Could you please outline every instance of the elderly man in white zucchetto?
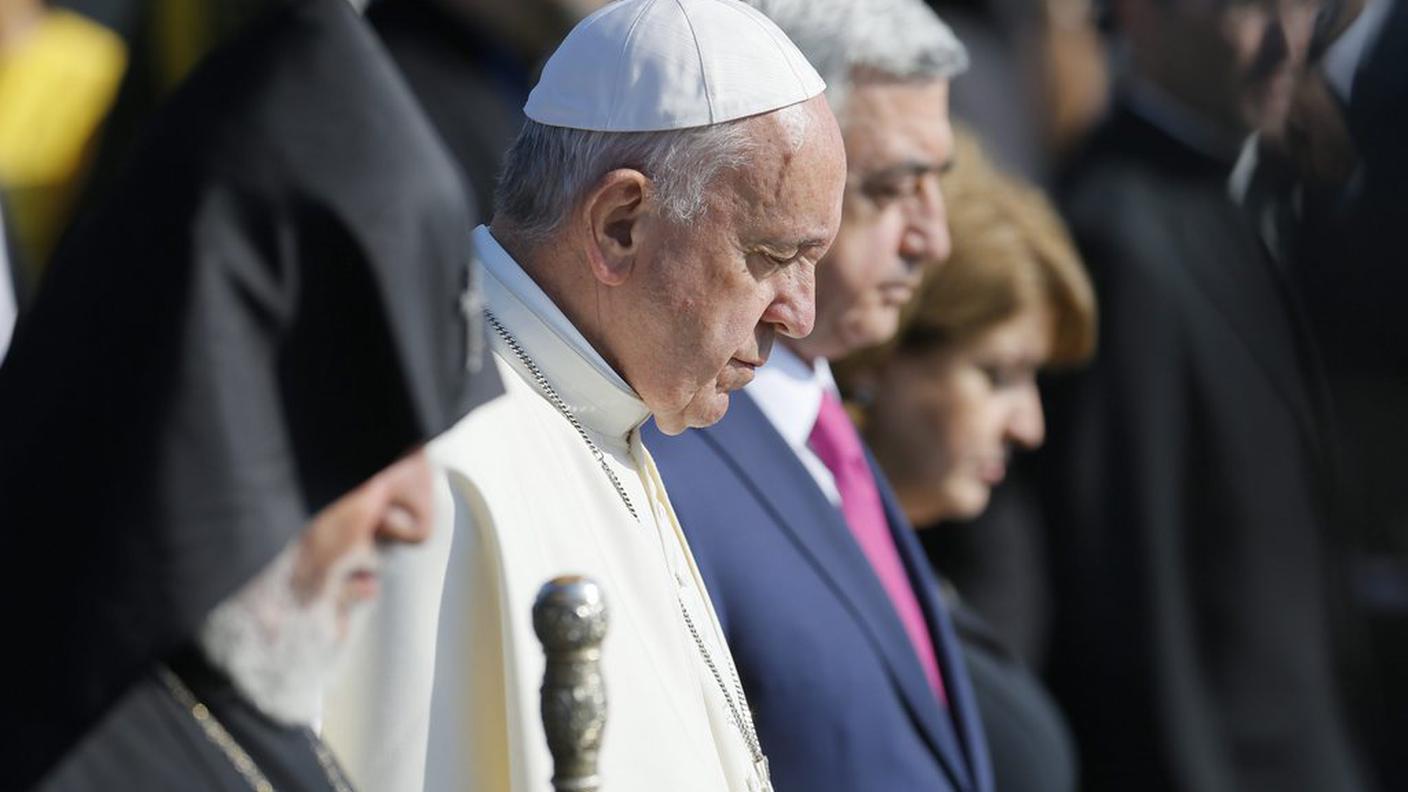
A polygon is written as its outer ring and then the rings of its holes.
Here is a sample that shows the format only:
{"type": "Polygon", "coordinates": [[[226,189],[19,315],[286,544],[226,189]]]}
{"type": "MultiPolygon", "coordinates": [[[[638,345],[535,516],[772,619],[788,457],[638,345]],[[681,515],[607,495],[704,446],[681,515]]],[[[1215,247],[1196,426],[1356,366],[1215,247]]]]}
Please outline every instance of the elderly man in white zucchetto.
{"type": "Polygon", "coordinates": [[[602,663],[610,710],[600,768],[605,788],[615,792],[758,792],[771,788],[766,762],[710,599],[638,428],[651,415],[666,433],[713,424],[768,357],[776,336],[805,337],[813,327],[816,268],[838,231],[846,172],[842,139],[816,71],[772,21],[737,0],[620,0],[580,22],[551,58],[525,108],[528,121],[507,156],[492,223],[473,232],[483,270],[484,318],[507,393],[442,436],[431,452],[450,472],[443,505],[454,502],[455,526],[387,591],[367,644],[327,707],[326,732],[361,787],[373,790],[547,790],[552,769],[537,705],[544,660],[531,628],[531,606],[540,584],[562,573],[586,574],[601,583],[611,612],[602,663]]]}

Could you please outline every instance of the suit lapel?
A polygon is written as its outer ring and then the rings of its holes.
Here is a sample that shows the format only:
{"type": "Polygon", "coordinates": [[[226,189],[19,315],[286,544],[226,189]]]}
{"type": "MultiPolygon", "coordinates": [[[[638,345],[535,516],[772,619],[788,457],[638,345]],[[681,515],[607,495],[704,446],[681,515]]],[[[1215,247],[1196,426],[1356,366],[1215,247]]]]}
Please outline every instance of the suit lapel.
{"type": "Polygon", "coordinates": [[[1264,374],[1274,385],[1273,389],[1288,405],[1308,446],[1317,458],[1322,458],[1326,448],[1317,423],[1315,408],[1310,400],[1312,383],[1298,352],[1298,330],[1295,324],[1294,307],[1288,303],[1285,285],[1250,228],[1235,208],[1229,205],[1218,217],[1225,225],[1226,244],[1210,247],[1201,254],[1187,257],[1186,266],[1209,301],[1247,347],[1264,374]]]}
{"type": "Polygon", "coordinates": [[[1173,247],[1184,251],[1176,265],[1186,269],[1195,288],[1250,352],[1257,366],[1290,409],[1308,446],[1320,455],[1325,451],[1307,389],[1307,373],[1302,368],[1294,341],[1293,307],[1286,304],[1284,287],[1251,222],[1224,192],[1223,186],[1231,166],[1192,149],[1122,103],[1108,132],[1113,145],[1138,160],[1158,162],[1163,170],[1198,189],[1197,199],[1176,201],[1176,214],[1162,223],[1173,247]],[[1212,184],[1211,192],[1202,188],[1212,184]]]}
{"type": "MultiPolygon", "coordinates": [[[[943,715],[888,596],[853,538],[840,513],[822,493],[808,471],[749,396],[742,392],[733,394],[728,414],[718,425],[701,431],[706,442],[722,457],[773,518],[801,554],[815,568],[862,629],[883,661],[908,711],[959,789],[972,789],[968,765],[953,724],[943,715]]],[[[926,592],[918,592],[931,620],[940,613],[926,592]]],[[[953,651],[949,640],[935,648],[942,655],[953,651]]],[[[953,635],[935,631],[934,637],[953,635]]],[[[953,667],[953,657],[944,668],[953,667]]],[[[971,705],[971,692],[965,694],[971,705]]]]}
{"type": "Polygon", "coordinates": [[[988,750],[976,701],[962,657],[961,646],[951,619],[939,596],[938,581],[921,546],[880,468],[867,449],[867,457],[879,488],[892,535],[926,619],[942,674],[949,705],[949,710],[969,772],[969,789],[991,791],[993,782],[988,750]]]}

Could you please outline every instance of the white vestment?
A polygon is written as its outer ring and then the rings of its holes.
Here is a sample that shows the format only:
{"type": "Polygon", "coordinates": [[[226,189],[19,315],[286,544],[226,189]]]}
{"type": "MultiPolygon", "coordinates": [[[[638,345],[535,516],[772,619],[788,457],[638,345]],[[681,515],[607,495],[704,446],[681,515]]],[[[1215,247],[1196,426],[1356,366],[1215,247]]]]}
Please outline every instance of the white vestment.
{"type": "Polygon", "coordinates": [[[707,650],[737,708],[746,708],[722,631],[661,481],[637,431],[648,409],[482,226],[474,231],[486,306],[534,363],[599,449],[640,517],[637,521],[577,430],[545,397],[517,355],[491,330],[494,356],[505,384],[504,396],[476,410],[432,444],[432,456],[447,469],[454,494],[453,538],[444,492],[436,534],[427,547],[406,552],[388,572],[386,592],[326,710],[325,733],[362,792],[444,791],[549,792],[552,764],[538,710],[544,658],[531,624],[531,607],[541,584],[561,574],[585,574],[604,589],[610,623],[601,656],[609,710],[599,765],[605,792],[756,792],[766,788],[766,769],[757,765],[719,682],[702,659],[707,650]],[[692,637],[681,608],[688,610],[700,636],[692,637]]]}

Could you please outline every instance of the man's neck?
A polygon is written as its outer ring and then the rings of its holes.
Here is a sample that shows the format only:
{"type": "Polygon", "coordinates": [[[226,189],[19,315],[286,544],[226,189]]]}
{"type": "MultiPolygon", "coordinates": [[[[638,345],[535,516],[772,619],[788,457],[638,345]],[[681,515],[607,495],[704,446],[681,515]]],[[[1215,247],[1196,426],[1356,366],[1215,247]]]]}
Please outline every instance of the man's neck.
{"type": "Polygon", "coordinates": [[[582,281],[579,275],[586,270],[585,265],[577,266],[577,262],[550,261],[540,252],[544,250],[576,250],[577,246],[561,240],[532,244],[496,217],[489,226],[489,232],[499,244],[562,313],[593,349],[624,382],[625,376],[621,366],[606,341],[604,330],[591,321],[590,312],[580,310],[572,298],[595,292],[595,284],[582,281]]]}

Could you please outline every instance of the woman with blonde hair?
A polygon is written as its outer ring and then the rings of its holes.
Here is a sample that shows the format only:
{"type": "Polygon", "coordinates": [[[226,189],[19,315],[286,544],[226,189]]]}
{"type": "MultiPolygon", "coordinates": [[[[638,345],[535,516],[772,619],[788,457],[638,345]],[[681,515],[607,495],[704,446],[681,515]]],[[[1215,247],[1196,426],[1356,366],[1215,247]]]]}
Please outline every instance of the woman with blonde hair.
{"type": "MultiPolygon", "coordinates": [[[[1096,307],[1092,285],[1059,218],[1040,192],[992,168],[970,136],[959,135],[955,168],[944,185],[954,251],[948,261],[930,270],[901,319],[899,331],[890,341],[837,364],[836,377],[858,415],[864,434],[913,525],[921,527],[976,518],[988,508],[993,487],[1004,480],[1012,451],[1038,447],[1046,435],[1036,376],[1043,368],[1078,364],[1092,357],[1096,339],[1096,307]]],[[[977,616],[955,600],[952,604],[990,746],[998,792],[1075,790],[1076,755],[1063,717],[1048,693],[977,616]]]]}

